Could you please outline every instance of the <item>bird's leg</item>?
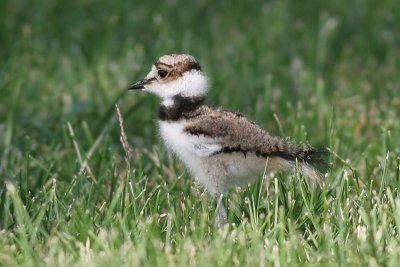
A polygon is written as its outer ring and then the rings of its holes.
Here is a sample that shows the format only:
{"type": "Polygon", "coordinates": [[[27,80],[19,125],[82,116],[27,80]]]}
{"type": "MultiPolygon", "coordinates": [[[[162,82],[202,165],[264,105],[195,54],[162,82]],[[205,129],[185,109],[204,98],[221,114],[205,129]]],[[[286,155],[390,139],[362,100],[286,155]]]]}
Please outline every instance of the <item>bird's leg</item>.
{"type": "Polygon", "coordinates": [[[221,193],[217,193],[219,194],[216,194],[217,205],[216,209],[217,213],[216,214],[214,223],[215,225],[218,229],[222,229],[228,222],[227,217],[227,213],[222,200],[223,200],[223,194],[221,193]]]}
{"type": "Polygon", "coordinates": [[[223,164],[216,162],[206,169],[204,173],[200,173],[196,176],[199,177],[199,181],[204,184],[209,195],[214,198],[217,204],[214,222],[215,227],[219,229],[223,229],[228,222],[227,217],[227,213],[225,207],[223,203],[223,198],[226,187],[225,181],[227,174],[225,171],[225,167],[223,164]]]}

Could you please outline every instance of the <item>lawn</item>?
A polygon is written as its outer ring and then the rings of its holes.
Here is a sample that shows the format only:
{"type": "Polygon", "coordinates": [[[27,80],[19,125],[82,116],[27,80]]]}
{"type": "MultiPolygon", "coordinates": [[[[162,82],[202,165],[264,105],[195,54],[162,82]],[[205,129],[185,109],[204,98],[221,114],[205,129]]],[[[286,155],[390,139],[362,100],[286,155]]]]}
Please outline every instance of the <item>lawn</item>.
{"type": "Polygon", "coordinates": [[[262,1],[156,1],[46,1],[2,0],[0,8],[0,266],[340,266],[398,266],[400,258],[400,21],[400,2],[396,0],[262,1]],[[155,122],[158,99],[154,96],[126,90],[128,84],[144,76],[156,58],[170,52],[186,52],[195,56],[210,79],[211,88],[207,103],[242,112],[272,133],[300,142],[329,147],[331,169],[321,183],[314,183],[296,173],[279,172],[265,175],[253,184],[241,189],[233,189],[223,201],[228,206],[229,228],[219,231],[213,225],[216,203],[210,198],[159,140],[155,122]],[[126,155],[120,140],[121,132],[115,105],[120,108],[132,154],[126,155]]]}

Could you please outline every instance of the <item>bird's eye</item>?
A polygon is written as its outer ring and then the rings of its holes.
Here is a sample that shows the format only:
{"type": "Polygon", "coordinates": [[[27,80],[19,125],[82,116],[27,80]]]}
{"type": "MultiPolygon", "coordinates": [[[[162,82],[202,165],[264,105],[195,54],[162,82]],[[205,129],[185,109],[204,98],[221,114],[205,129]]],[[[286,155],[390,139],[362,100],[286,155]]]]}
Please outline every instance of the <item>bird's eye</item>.
{"type": "Polygon", "coordinates": [[[158,69],[158,74],[160,78],[164,78],[168,75],[168,71],[160,69],[159,71],[158,69]]]}

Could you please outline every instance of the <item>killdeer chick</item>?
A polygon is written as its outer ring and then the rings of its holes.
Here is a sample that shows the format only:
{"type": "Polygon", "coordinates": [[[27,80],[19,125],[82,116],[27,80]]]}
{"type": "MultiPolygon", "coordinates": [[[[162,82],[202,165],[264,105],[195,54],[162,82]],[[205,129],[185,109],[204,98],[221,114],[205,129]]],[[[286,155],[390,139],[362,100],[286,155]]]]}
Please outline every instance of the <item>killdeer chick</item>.
{"type": "Polygon", "coordinates": [[[172,54],[162,56],[155,62],[150,71],[144,79],[130,85],[128,89],[138,89],[158,95],[162,99],[158,112],[158,120],[159,128],[162,139],[170,150],[172,150],[198,180],[218,202],[215,223],[219,228],[227,223],[227,213],[220,199],[229,187],[245,185],[251,182],[266,169],[267,171],[282,170],[290,170],[298,167],[303,174],[315,179],[320,179],[328,166],[324,159],[326,149],[318,149],[305,145],[301,145],[273,136],[256,124],[239,113],[233,112],[222,108],[203,105],[208,89],[208,81],[198,62],[193,56],[185,54],[172,54]]]}

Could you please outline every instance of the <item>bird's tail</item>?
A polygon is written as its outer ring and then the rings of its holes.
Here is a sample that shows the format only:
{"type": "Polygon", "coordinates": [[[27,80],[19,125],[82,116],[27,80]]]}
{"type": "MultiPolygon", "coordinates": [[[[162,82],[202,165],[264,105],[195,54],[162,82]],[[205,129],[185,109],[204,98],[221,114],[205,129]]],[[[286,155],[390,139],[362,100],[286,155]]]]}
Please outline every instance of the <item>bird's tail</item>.
{"type": "Polygon", "coordinates": [[[309,146],[305,145],[301,145],[291,142],[284,140],[280,140],[280,144],[278,145],[276,150],[273,154],[283,159],[289,163],[289,165],[299,167],[303,174],[311,178],[316,180],[320,180],[323,176],[329,169],[329,165],[327,161],[327,156],[329,155],[329,151],[325,148],[316,148],[309,146]]]}

